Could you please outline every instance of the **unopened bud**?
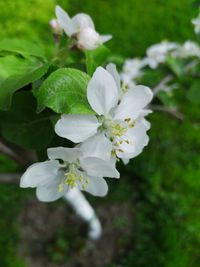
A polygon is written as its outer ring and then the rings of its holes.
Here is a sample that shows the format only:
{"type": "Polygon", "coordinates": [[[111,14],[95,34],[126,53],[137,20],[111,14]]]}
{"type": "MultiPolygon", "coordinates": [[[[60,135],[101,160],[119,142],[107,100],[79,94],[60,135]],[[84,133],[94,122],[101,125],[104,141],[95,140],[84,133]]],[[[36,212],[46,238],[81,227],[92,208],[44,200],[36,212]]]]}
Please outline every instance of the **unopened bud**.
{"type": "Polygon", "coordinates": [[[81,48],[91,50],[96,48],[99,44],[100,39],[100,35],[93,29],[89,27],[86,27],[79,33],[77,37],[78,39],[78,44],[81,48]]]}
{"type": "Polygon", "coordinates": [[[62,33],[62,28],[61,28],[59,23],[57,19],[53,19],[50,21],[50,25],[52,30],[54,34],[61,35],[62,33]]]}

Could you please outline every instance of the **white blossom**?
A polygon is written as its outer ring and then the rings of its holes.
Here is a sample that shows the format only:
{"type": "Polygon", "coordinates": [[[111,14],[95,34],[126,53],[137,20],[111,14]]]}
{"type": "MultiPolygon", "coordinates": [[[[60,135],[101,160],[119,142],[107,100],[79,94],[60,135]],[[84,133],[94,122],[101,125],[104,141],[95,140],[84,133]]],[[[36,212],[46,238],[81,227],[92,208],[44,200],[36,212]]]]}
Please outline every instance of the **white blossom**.
{"type": "MultiPolygon", "coordinates": [[[[108,140],[112,142],[112,155],[118,158],[124,158],[128,159],[136,156],[142,152],[144,146],[148,144],[149,139],[146,133],[150,126],[144,117],[151,111],[144,109],[151,100],[153,95],[151,91],[148,87],[140,85],[133,87],[126,92],[122,92],[119,75],[114,64],[110,64],[105,71],[103,67],[98,67],[92,77],[88,85],[87,94],[88,102],[97,115],[62,115],[60,120],[56,123],[55,130],[58,135],[68,139],[76,143],[86,141],[89,137],[90,143],[98,132],[102,133],[108,140]]],[[[96,145],[99,143],[95,141],[93,141],[96,145]]]]}
{"type": "Polygon", "coordinates": [[[82,49],[91,50],[95,49],[97,47],[105,42],[109,41],[112,37],[111,35],[101,35],[97,32],[96,32],[94,24],[90,16],[86,14],[82,13],[80,13],[71,18],[69,16],[60,6],[56,6],[56,14],[59,24],[66,34],[68,36],[72,38],[75,38],[77,42],[77,46],[82,49]]]}
{"type": "Polygon", "coordinates": [[[125,86],[128,86],[128,88],[131,88],[136,85],[136,80],[137,78],[142,76],[142,74],[143,74],[141,69],[145,66],[144,61],[137,58],[133,58],[135,59],[128,59],[124,62],[121,74],[120,75],[122,82],[125,86]]]}
{"type": "Polygon", "coordinates": [[[156,44],[153,45],[148,48],[146,54],[147,52],[147,56],[145,60],[147,65],[148,65],[153,69],[157,68],[160,63],[164,63],[166,59],[167,55],[170,51],[172,51],[178,47],[179,46],[175,43],[166,41],[163,41],[163,42],[156,44]]]}
{"type": "Polygon", "coordinates": [[[183,58],[192,57],[200,57],[200,48],[198,44],[192,41],[188,40],[187,42],[186,40],[182,46],[180,45],[172,54],[172,56],[177,57],[183,58]]]}
{"type": "Polygon", "coordinates": [[[200,14],[197,16],[198,17],[192,20],[192,24],[194,25],[194,30],[196,34],[199,34],[200,32],[200,14]]]}
{"type": "Polygon", "coordinates": [[[92,148],[89,141],[87,144],[88,151],[85,151],[85,148],[69,148],[63,147],[49,148],[47,152],[49,160],[31,165],[21,177],[20,186],[25,188],[28,187],[36,187],[36,194],[39,200],[46,202],[56,200],[61,197],[62,197],[70,190],[75,188],[86,191],[96,196],[105,196],[108,190],[107,182],[102,177],[111,177],[119,178],[119,173],[109,161],[107,157],[107,153],[111,152],[111,146],[107,139],[100,136],[96,136],[101,141],[97,144],[101,146],[101,150],[95,148],[91,142],[92,148]],[[103,151],[105,147],[106,151],[103,151]]]}

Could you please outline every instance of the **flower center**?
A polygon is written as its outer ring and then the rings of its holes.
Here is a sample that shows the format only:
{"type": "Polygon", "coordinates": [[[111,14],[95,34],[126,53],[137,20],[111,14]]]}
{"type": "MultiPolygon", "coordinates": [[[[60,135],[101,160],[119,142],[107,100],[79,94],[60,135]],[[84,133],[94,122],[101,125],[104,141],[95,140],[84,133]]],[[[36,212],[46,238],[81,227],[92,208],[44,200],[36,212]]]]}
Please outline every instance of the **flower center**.
{"type": "Polygon", "coordinates": [[[129,89],[129,87],[127,83],[123,83],[122,85],[122,89],[121,87],[123,93],[126,93],[129,89]]]}
{"type": "Polygon", "coordinates": [[[79,186],[80,187],[84,190],[89,182],[90,181],[86,178],[84,176],[79,169],[81,167],[76,164],[78,163],[71,163],[67,169],[68,170],[64,173],[64,177],[60,183],[59,182],[58,188],[58,192],[62,192],[64,188],[65,184],[66,185],[71,189],[72,189],[79,186]]]}
{"type": "Polygon", "coordinates": [[[127,138],[126,134],[131,127],[132,129],[135,125],[135,121],[131,120],[131,118],[125,118],[124,120],[118,121],[114,121],[111,119],[107,119],[104,121],[103,122],[102,127],[103,125],[102,130],[107,132],[106,133],[107,137],[111,140],[113,144],[113,148],[112,155],[115,156],[117,151],[122,152],[124,151],[119,146],[125,142],[125,143],[129,144],[132,142],[127,138]]]}

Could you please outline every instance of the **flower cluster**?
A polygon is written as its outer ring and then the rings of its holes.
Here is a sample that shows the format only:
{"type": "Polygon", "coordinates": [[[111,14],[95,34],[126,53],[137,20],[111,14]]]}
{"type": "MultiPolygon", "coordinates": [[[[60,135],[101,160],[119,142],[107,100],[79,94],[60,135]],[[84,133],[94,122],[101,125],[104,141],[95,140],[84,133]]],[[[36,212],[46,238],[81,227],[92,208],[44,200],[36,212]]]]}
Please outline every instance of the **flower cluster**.
{"type": "Polygon", "coordinates": [[[142,76],[146,67],[153,69],[157,69],[160,65],[166,63],[168,58],[172,58],[176,59],[178,58],[182,59],[191,58],[195,57],[200,58],[200,48],[198,44],[192,41],[188,40],[181,45],[177,43],[164,41],[160,43],[152,45],[148,48],[146,53],[146,57],[139,59],[138,58],[128,59],[125,61],[120,75],[125,87],[126,86],[131,87],[137,84],[137,79],[142,76]]]}
{"type": "Polygon", "coordinates": [[[88,84],[87,91],[87,98],[90,105],[94,112],[94,115],[84,114],[79,115],[73,114],[64,114],[57,122],[55,126],[55,132],[60,136],[70,140],[76,144],[74,148],[61,147],[51,148],[47,149],[48,160],[44,162],[36,163],[29,167],[21,178],[21,187],[36,187],[36,193],[39,200],[44,201],[53,201],[65,195],[70,189],[77,188],[88,192],[96,196],[105,196],[108,190],[108,187],[104,177],[116,178],[120,177],[119,173],[116,168],[116,163],[120,158],[126,163],[132,158],[140,154],[149,141],[147,131],[150,127],[150,123],[144,117],[152,111],[145,108],[152,99],[152,93],[149,88],[141,85],[135,86],[129,89],[121,85],[120,77],[114,64],[109,64],[105,69],[101,67],[97,68],[88,84]]]}
{"type": "MultiPolygon", "coordinates": [[[[122,71],[120,75],[124,86],[131,88],[137,84],[137,79],[141,78],[143,74],[146,67],[153,69],[157,69],[160,65],[166,63],[168,58],[180,59],[195,58],[200,58],[200,47],[195,41],[188,40],[181,44],[167,41],[163,41],[159,43],[154,44],[147,49],[145,58],[141,58],[126,59],[123,65],[122,71]]],[[[198,17],[192,20],[192,24],[194,25],[194,29],[196,34],[200,34],[200,13],[198,17]]]]}
{"type": "Polygon", "coordinates": [[[199,34],[200,32],[200,14],[198,14],[197,18],[196,18],[192,20],[192,24],[194,25],[194,30],[196,34],[199,34]]]}
{"type": "Polygon", "coordinates": [[[97,47],[105,42],[109,41],[112,37],[111,35],[100,35],[95,29],[94,23],[89,15],[82,13],[78,14],[71,18],[69,16],[60,6],[56,6],[56,15],[57,19],[55,19],[51,20],[50,24],[52,28],[55,33],[59,33],[63,30],[66,35],[71,39],[75,41],[74,45],[75,45],[79,48],[85,50],[92,50],[97,48],[97,47]]]}

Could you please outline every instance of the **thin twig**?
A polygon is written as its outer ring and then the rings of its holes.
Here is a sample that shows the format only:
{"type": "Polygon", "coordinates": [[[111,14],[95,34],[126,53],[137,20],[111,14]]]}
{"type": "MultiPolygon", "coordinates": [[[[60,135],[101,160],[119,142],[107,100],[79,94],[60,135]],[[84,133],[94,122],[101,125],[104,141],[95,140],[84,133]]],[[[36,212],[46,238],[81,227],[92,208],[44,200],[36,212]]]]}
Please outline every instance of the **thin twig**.
{"type": "Polygon", "coordinates": [[[12,144],[8,142],[1,137],[0,144],[0,153],[1,153],[7,156],[15,161],[15,162],[24,167],[26,167],[35,162],[36,162],[37,159],[36,154],[34,151],[30,150],[26,150],[14,144],[12,144]]]}
{"type": "Polygon", "coordinates": [[[2,142],[0,140],[0,153],[1,153],[7,156],[12,159],[17,163],[21,165],[26,166],[27,164],[27,160],[26,160],[15,152],[15,151],[10,148],[2,142]]]}
{"type": "Polygon", "coordinates": [[[184,115],[179,111],[175,108],[165,107],[167,106],[155,105],[150,105],[150,109],[154,110],[168,113],[172,115],[178,119],[182,121],[184,120],[184,115]]]}
{"type": "Polygon", "coordinates": [[[193,60],[193,61],[186,65],[184,69],[184,71],[189,71],[195,67],[199,62],[199,60],[193,60]]]}
{"type": "Polygon", "coordinates": [[[159,84],[155,87],[154,86],[153,91],[154,97],[165,87],[167,83],[171,81],[173,79],[173,75],[170,74],[168,75],[161,80],[159,84]]]}
{"type": "Polygon", "coordinates": [[[19,184],[19,180],[21,176],[21,174],[15,173],[1,173],[0,176],[0,183],[13,184],[19,184]]]}

